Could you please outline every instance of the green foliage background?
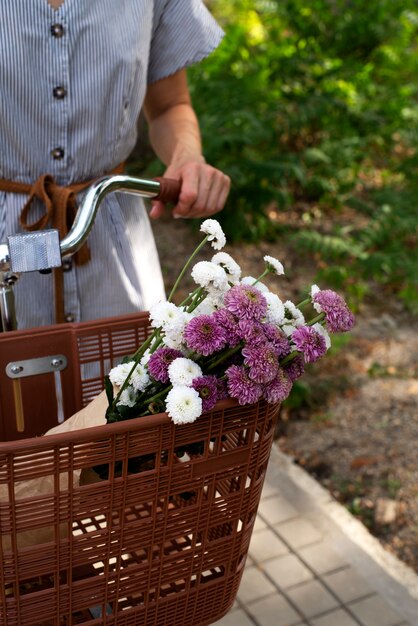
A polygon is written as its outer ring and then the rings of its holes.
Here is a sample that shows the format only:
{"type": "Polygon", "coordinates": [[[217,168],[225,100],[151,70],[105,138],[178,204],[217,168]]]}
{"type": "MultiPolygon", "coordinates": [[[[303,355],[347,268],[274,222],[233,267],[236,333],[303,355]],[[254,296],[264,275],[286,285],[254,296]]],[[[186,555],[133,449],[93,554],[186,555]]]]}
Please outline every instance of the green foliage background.
{"type": "Polygon", "coordinates": [[[230,175],[232,187],[228,208],[218,215],[230,241],[272,239],[284,232],[295,239],[295,245],[319,258],[327,281],[352,292],[359,299],[376,283],[399,294],[409,306],[418,310],[417,194],[418,136],[418,4],[417,0],[211,0],[206,3],[227,33],[221,45],[207,60],[189,69],[189,80],[194,104],[200,120],[206,159],[230,175]],[[292,212],[298,219],[285,219],[292,212]]]}

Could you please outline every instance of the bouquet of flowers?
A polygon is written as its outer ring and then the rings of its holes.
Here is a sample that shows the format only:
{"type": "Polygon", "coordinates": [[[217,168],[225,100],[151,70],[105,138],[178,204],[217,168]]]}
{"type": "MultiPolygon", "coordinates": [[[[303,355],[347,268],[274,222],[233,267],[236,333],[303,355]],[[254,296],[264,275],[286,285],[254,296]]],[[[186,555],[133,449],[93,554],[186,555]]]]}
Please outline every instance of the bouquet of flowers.
{"type": "MultiPolygon", "coordinates": [[[[265,268],[258,278],[241,276],[241,269],[230,255],[220,251],[227,242],[218,221],[207,219],[201,226],[204,238],[185,264],[167,301],[158,302],[150,311],[151,334],[136,351],[111,370],[105,381],[105,391],[77,413],[45,434],[52,435],[166,411],[175,424],[186,424],[194,421],[214,407],[218,400],[232,397],[241,405],[253,404],[263,398],[269,403],[278,404],[289,395],[294,381],[303,375],[305,364],[319,360],[330,347],[330,334],[349,331],[354,326],[354,317],[342,298],[332,290],[322,290],[313,284],[308,298],[297,305],[289,301],[283,301],[261,282],[267,274],[283,275],[284,269],[279,260],[269,256],[264,256],[265,268]],[[197,262],[190,273],[197,287],[180,305],[173,304],[172,299],[181,279],[197,254],[208,241],[216,251],[210,261],[197,262]],[[304,311],[309,304],[313,310],[313,317],[306,322],[304,311]]],[[[54,493],[57,478],[52,474],[16,483],[13,497],[17,500],[54,493]]],[[[52,540],[55,526],[47,526],[19,533],[17,541],[21,547],[52,540]]],[[[74,486],[108,478],[109,465],[96,465],[89,471],[74,470],[71,480],[74,486]]],[[[153,467],[153,458],[143,455],[129,460],[128,471],[136,473],[153,467]]],[[[201,453],[201,441],[175,451],[178,457],[201,453]]],[[[64,471],[59,478],[62,489],[67,490],[70,478],[64,471]]],[[[7,486],[0,490],[0,502],[8,502],[10,497],[7,486]]],[[[11,538],[7,535],[2,537],[3,549],[8,549],[11,538]]],[[[181,498],[186,499],[194,494],[182,493],[181,498]]],[[[114,470],[117,475],[121,462],[117,462],[114,470]]]]}
{"type": "Polygon", "coordinates": [[[150,321],[153,331],[137,351],[111,370],[105,382],[108,404],[106,420],[112,422],[166,411],[175,424],[191,423],[213,408],[218,400],[234,397],[240,405],[252,404],[263,398],[270,403],[278,403],[287,398],[295,380],[303,374],[306,363],[314,362],[324,356],[331,345],[330,334],[349,331],[354,326],[354,316],[341,296],[333,291],[313,285],[308,298],[297,305],[288,300],[284,302],[261,281],[268,274],[284,275],[284,268],[280,261],[270,256],[264,256],[265,268],[259,277],[242,277],[240,267],[230,255],[220,251],[226,244],[225,236],[217,220],[209,219],[202,223],[200,230],[206,235],[184,266],[167,301],[158,302],[150,311],[150,321]],[[196,287],[180,305],[173,304],[172,298],[181,279],[197,254],[208,241],[216,251],[210,261],[198,261],[190,271],[196,287]],[[313,310],[313,317],[306,321],[304,311],[309,304],[313,310]]]}

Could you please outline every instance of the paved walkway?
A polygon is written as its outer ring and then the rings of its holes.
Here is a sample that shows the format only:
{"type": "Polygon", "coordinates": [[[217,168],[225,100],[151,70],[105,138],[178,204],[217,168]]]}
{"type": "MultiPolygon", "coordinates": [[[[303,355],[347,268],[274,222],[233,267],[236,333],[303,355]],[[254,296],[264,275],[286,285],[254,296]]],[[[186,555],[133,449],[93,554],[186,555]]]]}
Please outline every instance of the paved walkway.
{"type": "Polygon", "coordinates": [[[221,620],[217,622],[217,626],[418,626],[418,576],[384,549],[355,518],[331,498],[327,491],[274,446],[245,570],[236,602],[230,612],[221,620]]]}

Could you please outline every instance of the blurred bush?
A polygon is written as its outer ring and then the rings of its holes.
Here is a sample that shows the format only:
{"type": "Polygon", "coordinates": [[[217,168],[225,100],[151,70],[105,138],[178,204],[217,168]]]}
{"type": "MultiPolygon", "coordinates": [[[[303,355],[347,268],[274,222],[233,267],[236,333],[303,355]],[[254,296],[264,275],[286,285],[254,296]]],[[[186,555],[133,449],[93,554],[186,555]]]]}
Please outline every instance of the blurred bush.
{"type": "Polygon", "coordinates": [[[227,33],[215,54],[189,70],[189,80],[194,104],[201,123],[205,155],[208,161],[229,174],[233,182],[228,207],[218,216],[231,241],[272,239],[284,231],[291,234],[300,248],[315,254],[327,279],[349,288],[360,299],[367,291],[371,279],[398,291],[413,306],[418,306],[416,190],[418,95],[418,7],[415,0],[209,0],[207,4],[227,33]]]}

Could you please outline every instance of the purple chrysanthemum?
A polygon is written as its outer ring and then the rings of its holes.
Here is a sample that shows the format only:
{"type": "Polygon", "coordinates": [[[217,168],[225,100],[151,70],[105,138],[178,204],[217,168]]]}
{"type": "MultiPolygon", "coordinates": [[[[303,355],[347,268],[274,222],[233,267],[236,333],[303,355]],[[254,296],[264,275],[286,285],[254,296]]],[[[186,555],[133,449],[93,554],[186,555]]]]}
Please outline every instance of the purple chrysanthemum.
{"type": "Polygon", "coordinates": [[[195,378],[192,383],[192,387],[198,392],[200,397],[202,400],[202,409],[203,413],[211,410],[215,405],[218,399],[218,380],[215,376],[211,375],[208,375],[195,378]]]}
{"type": "Polygon", "coordinates": [[[247,345],[242,350],[242,354],[244,357],[244,364],[248,366],[248,375],[250,379],[258,383],[266,384],[272,381],[276,376],[279,368],[277,356],[276,356],[275,352],[269,344],[265,343],[264,345],[256,346],[247,345]]]}
{"type": "Polygon", "coordinates": [[[281,368],[279,368],[277,375],[274,380],[264,387],[263,396],[268,403],[272,403],[281,402],[286,399],[289,395],[292,388],[292,382],[286,372],[281,368]]]}
{"type": "Polygon", "coordinates": [[[227,344],[227,339],[225,330],[217,321],[213,315],[207,315],[203,314],[190,320],[184,330],[184,338],[188,347],[192,350],[206,356],[222,349],[227,344]]]}
{"type": "Polygon", "coordinates": [[[238,321],[237,332],[242,340],[251,345],[251,346],[262,345],[266,343],[266,336],[264,332],[264,325],[260,322],[256,320],[248,319],[242,319],[238,321]]]}
{"type": "Polygon", "coordinates": [[[304,374],[305,368],[304,361],[302,355],[299,355],[294,358],[287,364],[283,368],[286,373],[291,381],[293,382],[299,378],[304,374]]]}
{"type": "Polygon", "coordinates": [[[232,365],[226,370],[228,390],[230,396],[237,399],[240,405],[252,404],[258,401],[262,395],[262,386],[249,378],[246,368],[240,366],[232,365]]]}
{"type": "Polygon", "coordinates": [[[148,363],[148,370],[151,376],[156,380],[163,383],[169,382],[168,369],[171,363],[176,359],[183,356],[182,352],[171,348],[163,347],[157,349],[150,357],[148,363]]]}
{"type": "Polygon", "coordinates": [[[313,362],[319,360],[326,352],[326,344],[324,336],[318,333],[315,329],[310,326],[301,326],[292,333],[292,338],[297,350],[303,354],[305,362],[313,362]]]}
{"type": "Polygon", "coordinates": [[[217,323],[224,329],[226,336],[227,340],[227,344],[231,347],[235,347],[240,342],[241,338],[238,332],[237,325],[237,320],[235,316],[229,311],[224,308],[221,308],[213,313],[213,316],[217,323]]]}
{"type": "Polygon", "coordinates": [[[232,287],[224,296],[224,302],[226,309],[237,316],[242,319],[251,319],[260,320],[266,315],[267,309],[267,301],[261,292],[255,286],[244,284],[240,284],[232,287]]]}
{"type": "Polygon", "coordinates": [[[328,330],[333,333],[350,331],[353,327],[355,323],[355,318],[342,297],[332,290],[318,290],[313,296],[313,305],[318,312],[325,312],[326,325],[328,330]]]}
{"type": "Polygon", "coordinates": [[[267,323],[263,325],[264,333],[267,339],[274,349],[278,358],[282,358],[288,355],[291,351],[290,343],[286,335],[278,327],[273,324],[267,324],[267,323]]]}

